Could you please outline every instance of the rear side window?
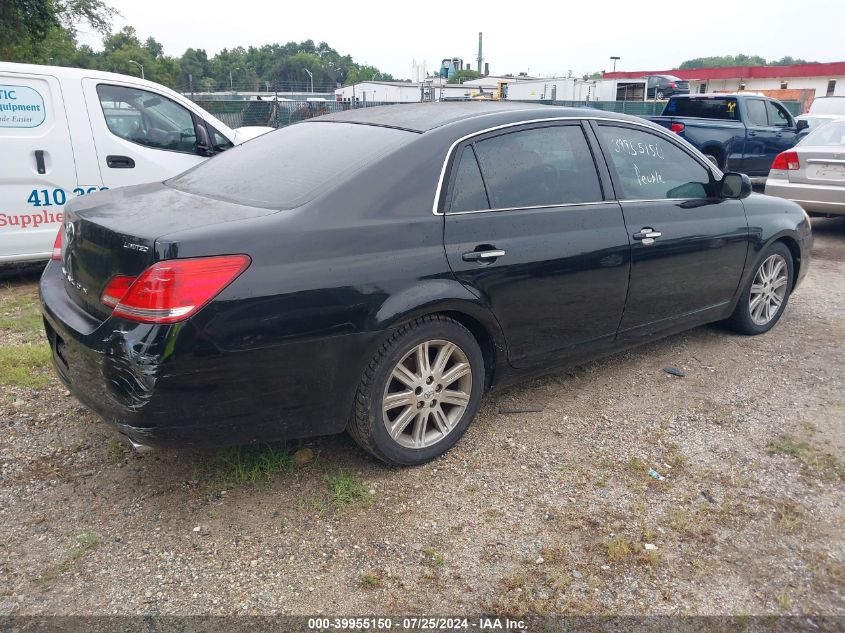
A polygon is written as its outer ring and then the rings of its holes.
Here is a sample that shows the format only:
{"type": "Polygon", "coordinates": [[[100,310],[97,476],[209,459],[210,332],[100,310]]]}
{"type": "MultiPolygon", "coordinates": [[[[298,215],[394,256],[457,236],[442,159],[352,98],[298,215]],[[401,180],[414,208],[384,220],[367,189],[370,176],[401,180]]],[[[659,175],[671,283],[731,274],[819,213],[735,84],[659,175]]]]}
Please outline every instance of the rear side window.
{"type": "Polygon", "coordinates": [[[766,112],[766,105],[764,101],[756,99],[746,100],[746,106],[748,117],[748,124],[756,126],[767,126],[769,125],[766,112]]]}
{"type": "Polygon", "coordinates": [[[482,177],[472,146],[468,146],[463,149],[457,169],[450,207],[451,212],[467,211],[488,209],[489,205],[482,177]]]}
{"type": "Polygon", "coordinates": [[[677,98],[671,100],[667,105],[665,113],[667,115],[682,117],[692,117],[728,120],[739,120],[737,109],[737,101],[733,98],[677,98]]]}
{"type": "Polygon", "coordinates": [[[168,185],[180,190],[251,206],[275,209],[293,208],[309,201],[343,177],[384,155],[417,138],[417,134],[391,128],[344,123],[308,122],[293,125],[265,134],[233,148],[168,181],[168,185]]]}
{"type": "Polygon", "coordinates": [[[633,200],[684,199],[709,197],[713,188],[710,171],[680,148],[657,134],[642,130],[622,127],[599,125],[599,136],[605,145],[614,167],[622,190],[619,194],[619,198],[633,200]]]}
{"type": "Polygon", "coordinates": [[[552,206],[562,204],[594,202],[603,200],[600,184],[591,152],[580,125],[544,127],[513,132],[480,141],[474,145],[487,188],[492,208],[516,208],[532,206],[552,206]]]}
{"type": "Polygon", "coordinates": [[[105,84],[99,84],[96,89],[108,128],[115,135],[137,144],[153,148],[192,153],[196,151],[196,133],[192,116],[187,109],[168,98],[145,90],[105,84]]]}

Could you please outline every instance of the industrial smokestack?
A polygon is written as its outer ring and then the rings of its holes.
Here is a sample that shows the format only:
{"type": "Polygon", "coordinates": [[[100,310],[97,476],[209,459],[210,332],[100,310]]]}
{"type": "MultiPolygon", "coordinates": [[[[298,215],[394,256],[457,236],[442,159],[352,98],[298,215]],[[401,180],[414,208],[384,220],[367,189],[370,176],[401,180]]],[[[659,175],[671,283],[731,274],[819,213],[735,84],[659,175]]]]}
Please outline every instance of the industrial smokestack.
{"type": "Polygon", "coordinates": [[[482,63],[483,59],[482,50],[482,36],[483,36],[482,32],[479,32],[478,43],[477,71],[480,74],[482,71],[482,63]]]}

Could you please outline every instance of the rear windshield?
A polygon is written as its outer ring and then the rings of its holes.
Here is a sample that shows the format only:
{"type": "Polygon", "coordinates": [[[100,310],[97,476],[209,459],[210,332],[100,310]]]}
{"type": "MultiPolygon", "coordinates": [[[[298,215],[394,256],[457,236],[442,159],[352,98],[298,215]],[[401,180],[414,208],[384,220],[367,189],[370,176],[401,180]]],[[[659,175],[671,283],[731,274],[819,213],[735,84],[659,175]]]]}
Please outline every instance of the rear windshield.
{"type": "Polygon", "coordinates": [[[275,209],[294,208],[307,202],[343,177],[414,139],[415,133],[389,128],[344,123],[308,122],[293,125],[265,134],[229,150],[166,182],[170,186],[183,191],[251,206],[275,209]]]}
{"type": "Polygon", "coordinates": [[[813,130],[799,143],[804,146],[819,146],[840,147],[845,150],[845,121],[835,121],[821,126],[813,130]]]}
{"type": "Polygon", "coordinates": [[[728,120],[739,120],[736,98],[707,98],[703,99],[679,98],[670,100],[666,107],[665,115],[684,117],[695,117],[728,120]]]}
{"type": "Polygon", "coordinates": [[[822,97],[814,100],[811,105],[809,111],[813,114],[838,114],[845,115],[845,97],[822,97]]]}

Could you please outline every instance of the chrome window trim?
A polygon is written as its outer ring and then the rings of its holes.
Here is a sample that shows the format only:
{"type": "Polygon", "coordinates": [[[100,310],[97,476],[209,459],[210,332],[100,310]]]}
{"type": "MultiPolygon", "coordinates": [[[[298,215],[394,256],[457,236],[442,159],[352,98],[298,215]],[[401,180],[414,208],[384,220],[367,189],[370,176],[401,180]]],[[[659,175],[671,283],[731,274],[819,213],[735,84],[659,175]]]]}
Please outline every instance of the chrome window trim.
{"type": "MultiPolygon", "coordinates": [[[[437,207],[442,193],[444,180],[449,162],[453,155],[458,145],[474,137],[483,135],[493,131],[537,123],[561,121],[606,121],[631,125],[645,129],[662,135],[669,139],[685,141],[673,133],[655,124],[608,117],[588,116],[584,117],[566,116],[524,120],[495,126],[470,133],[456,140],[450,145],[442,166],[436,190],[432,208],[433,214],[437,216],[470,214],[514,210],[579,206],[591,204],[634,202],[683,201],[689,198],[671,199],[640,199],[634,200],[615,198],[611,200],[603,200],[591,202],[567,203],[522,207],[514,207],[476,210],[451,213],[438,212],[437,207]]],[[[690,156],[716,177],[723,176],[722,172],[708,161],[694,146],[687,144],[692,150],[701,156],[690,156]]]]}

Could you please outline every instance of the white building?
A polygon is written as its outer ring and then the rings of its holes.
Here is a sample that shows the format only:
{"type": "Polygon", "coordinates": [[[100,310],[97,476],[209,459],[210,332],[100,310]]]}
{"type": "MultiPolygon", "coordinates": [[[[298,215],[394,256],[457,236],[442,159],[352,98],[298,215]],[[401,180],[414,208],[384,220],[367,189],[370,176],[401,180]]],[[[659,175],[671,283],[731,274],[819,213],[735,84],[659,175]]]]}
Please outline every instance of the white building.
{"type": "Polygon", "coordinates": [[[552,78],[514,81],[509,82],[507,96],[508,100],[546,100],[569,101],[594,101],[598,99],[596,92],[596,81],[570,77],[571,78],[552,78]]]}
{"type": "Polygon", "coordinates": [[[495,92],[497,85],[495,81],[479,83],[451,84],[440,78],[430,78],[418,83],[403,82],[368,81],[342,87],[335,91],[335,97],[337,101],[350,102],[354,99],[356,103],[371,102],[402,103],[428,101],[438,101],[454,99],[465,99],[477,96],[482,90],[487,93],[495,92]]]}

